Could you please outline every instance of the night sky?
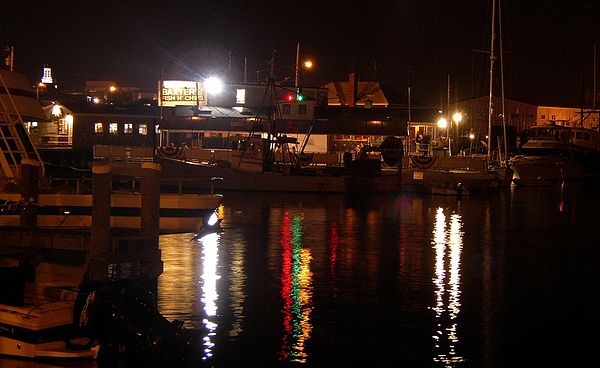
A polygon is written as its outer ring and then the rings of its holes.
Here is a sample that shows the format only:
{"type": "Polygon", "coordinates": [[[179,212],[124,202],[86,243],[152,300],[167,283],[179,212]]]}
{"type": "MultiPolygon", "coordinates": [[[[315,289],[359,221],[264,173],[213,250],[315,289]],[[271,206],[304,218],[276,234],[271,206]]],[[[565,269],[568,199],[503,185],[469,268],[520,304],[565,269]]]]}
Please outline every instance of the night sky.
{"type": "MultiPolygon", "coordinates": [[[[204,1],[65,1],[12,1],[2,6],[0,29],[0,46],[15,46],[16,69],[34,80],[40,79],[43,64],[51,66],[58,83],[65,88],[83,88],[84,80],[114,80],[121,84],[153,89],[162,75],[166,79],[195,79],[214,74],[225,75],[231,68],[230,82],[242,82],[244,57],[248,57],[248,82],[257,81],[257,69],[262,80],[267,75],[272,51],[276,50],[276,78],[293,77],[297,41],[301,46],[301,54],[313,58],[317,65],[312,71],[303,73],[303,84],[315,85],[347,79],[348,73],[355,71],[365,80],[377,79],[387,86],[405,95],[410,81],[413,102],[429,106],[439,106],[447,100],[447,81],[450,74],[452,101],[488,94],[490,31],[492,0],[334,1],[238,1],[226,0],[204,1]]],[[[593,90],[593,45],[600,43],[600,0],[549,1],[531,0],[502,0],[502,20],[505,92],[507,97],[540,104],[580,105],[583,98],[590,101],[593,90]]]]}

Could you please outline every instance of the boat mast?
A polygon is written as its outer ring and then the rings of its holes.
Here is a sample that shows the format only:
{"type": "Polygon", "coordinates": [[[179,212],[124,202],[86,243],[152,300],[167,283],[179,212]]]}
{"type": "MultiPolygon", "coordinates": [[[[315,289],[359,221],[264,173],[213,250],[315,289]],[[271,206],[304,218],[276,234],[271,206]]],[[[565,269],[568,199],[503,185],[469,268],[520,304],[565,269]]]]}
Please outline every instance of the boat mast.
{"type": "MultiPolygon", "coordinates": [[[[501,90],[502,112],[503,137],[504,145],[504,161],[508,159],[507,134],[506,128],[505,109],[505,92],[504,87],[503,48],[502,22],[501,9],[501,0],[498,0],[498,19],[499,33],[500,41],[499,39],[500,51],[500,72],[501,90]]],[[[502,166],[505,162],[501,162],[502,166]]]]}
{"type": "Polygon", "coordinates": [[[493,0],[492,5],[492,11],[491,34],[490,61],[489,84],[489,95],[488,118],[488,141],[487,139],[488,147],[488,159],[491,159],[491,147],[492,113],[493,84],[493,72],[494,62],[496,58],[494,52],[495,36],[495,20],[496,4],[496,0],[493,0]]]}

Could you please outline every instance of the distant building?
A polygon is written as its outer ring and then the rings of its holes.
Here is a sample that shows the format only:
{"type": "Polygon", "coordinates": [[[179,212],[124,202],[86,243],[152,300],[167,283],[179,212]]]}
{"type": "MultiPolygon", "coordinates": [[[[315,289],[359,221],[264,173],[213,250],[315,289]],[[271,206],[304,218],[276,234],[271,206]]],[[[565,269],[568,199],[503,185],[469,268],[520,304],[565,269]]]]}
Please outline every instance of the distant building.
{"type": "Polygon", "coordinates": [[[599,128],[599,110],[563,107],[538,106],[537,112],[536,125],[542,125],[550,123],[557,123],[555,124],[571,127],[581,127],[589,129],[598,130],[599,128]]]}

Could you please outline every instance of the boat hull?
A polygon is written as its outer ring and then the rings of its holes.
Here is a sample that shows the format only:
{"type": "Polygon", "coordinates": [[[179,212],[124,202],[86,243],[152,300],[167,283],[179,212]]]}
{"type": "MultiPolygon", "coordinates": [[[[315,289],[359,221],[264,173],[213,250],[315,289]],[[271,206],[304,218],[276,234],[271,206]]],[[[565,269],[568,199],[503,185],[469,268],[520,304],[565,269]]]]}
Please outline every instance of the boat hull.
{"type": "Polygon", "coordinates": [[[257,170],[253,171],[246,171],[228,167],[220,167],[216,165],[208,165],[172,160],[163,160],[161,164],[164,173],[168,173],[173,177],[194,182],[189,184],[201,190],[232,191],[287,192],[329,193],[394,192],[400,189],[398,174],[382,173],[371,175],[347,175],[338,170],[334,173],[330,173],[325,167],[305,169],[299,172],[286,171],[274,172],[257,170]]]}
{"type": "Polygon", "coordinates": [[[469,192],[494,190],[505,187],[512,176],[512,171],[508,172],[504,170],[471,170],[449,169],[434,169],[408,168],[403,170],[402,175],[402,187],[422,188],[431,193],[454,191],[469,192]],[[509,180],[505,178],[510,175],[509,180]]]}
{"type": "Polygon", "coordinates": [[[17,306],[0,304],[0,354],[26,358],[90,359],[96,359],[99,353],[100,345],[89,340],[89,338],[72,335],[70,328],[73,324],[73,311],[74,305],[73,301],[57,301],[29,305],[17,306]],[[66,341],[76,341],[79,340],[89,341],[88,346],[69,346],[66,341]]]}
{"type": "Polygon", "coordinates": [[[513,158],[511,166],[514,172],[513,177],[513,182],[518,185],[530,186],[535,185],[548,185],[558,181],[569,180],[580,180],[584,178],[585,172],[583,167],[570,158],[567,157],[525,156],[513,158]]]}

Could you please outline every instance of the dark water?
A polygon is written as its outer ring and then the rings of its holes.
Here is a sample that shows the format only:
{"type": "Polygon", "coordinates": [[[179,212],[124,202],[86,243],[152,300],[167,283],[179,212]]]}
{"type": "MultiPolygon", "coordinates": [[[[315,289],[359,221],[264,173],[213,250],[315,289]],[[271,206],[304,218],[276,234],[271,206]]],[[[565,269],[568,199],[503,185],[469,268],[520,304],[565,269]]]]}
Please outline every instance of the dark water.
{"type": "Polygon", "coordinates": [[[203,339],[198,343],[208,366],[220,367],[257,366],[288,366],[333,367],[355,366],[456,367],[585,366],[596,364],[600,322],[599,230],[599,192],[591,186],[575,184],[563,187],[516,188],[500,193],[473,195],[465,199],[409,193],[390,196],[366,196],[350,198],[336,195],[323,195],[226,193],[222,211],[224,232],[191,242],[192,234],[168,235],[160,239],[165,271],[159,279],[159,310],[169,319],[181,319],[203,339]]]}

